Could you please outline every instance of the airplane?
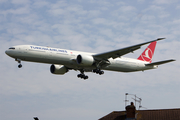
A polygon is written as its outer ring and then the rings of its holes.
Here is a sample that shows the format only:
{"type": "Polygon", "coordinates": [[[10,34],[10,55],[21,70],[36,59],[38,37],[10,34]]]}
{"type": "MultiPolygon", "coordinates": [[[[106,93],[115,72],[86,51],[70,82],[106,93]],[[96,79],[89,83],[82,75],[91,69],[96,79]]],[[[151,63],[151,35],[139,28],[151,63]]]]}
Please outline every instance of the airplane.
{"type": "Polygon", "coordinates": [[[100,75],[104,74],[104,70],[114,71],[121,72],[130,72],[141,71],[158,68],[158,65],[164,64],[169,62],[176,61],[173,59],[165,60],[157,62],[152,63],[152,59],[156,45],[157,41],[165,39],[166,38],[159,38],[154,40],[153,40],[139,44],[119,49],[111,51],[100,53],[92,53],[76,51],[69,50],[56,48],[32,45],[20,45],[11,47],[7,50],[5,52],[7,55],[13,58],[19,63],[18,67],[21,68],[22,66],[21,61],[25,61],[43,63],[52,64],[50,67],[50,71],[52,74],[63,75],[69,71],[70,70],[80,71],[80,74],[77,75],[78,78],[81,78],[85,80],[89,77],[83,73],[86,72],[91,72],[96,73],[100,75]],[[149,45],[140,56],[136,59],[121,57],[124,55],[135,51],[141,48],[141,46],[146,45],[146,44],[150,44],[149,45]]]}

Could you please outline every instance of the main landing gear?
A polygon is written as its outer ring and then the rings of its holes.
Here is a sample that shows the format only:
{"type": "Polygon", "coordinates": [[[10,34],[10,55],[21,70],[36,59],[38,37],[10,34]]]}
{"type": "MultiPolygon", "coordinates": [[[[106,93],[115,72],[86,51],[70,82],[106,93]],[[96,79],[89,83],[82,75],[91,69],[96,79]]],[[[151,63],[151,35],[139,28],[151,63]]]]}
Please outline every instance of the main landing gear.
{"type": "Polygon", "coordinates": [[[80,70],[81,73],[77,75],[77,77],[85,80],[88,79],[88,75],[87,77],[84,73],[84,70],[80,70]]]}
{"type": "Polygon", "coordinates": [[[87,77],[86,75],[81,73],[82,74],[78,74],[77,77],[85,80],[88,79],[88,75],[87,77]]]}
{"type": "MultiPolygon", "coordinates": [[[[88,79],[88,75],[87,77],[84,73],[84,70],[80,70],[81,73],[77,75],[77,77],[85,80],[88,79]]],[[[104,71],[102,71],[99,69],[96,69],[92,70],[92,72],[100,75],[104,74],[104,71]]]]}
{"type": "Polygon", "coordinates": [[[21,60],[19,59],[15,59],[15,61],[17,61],[19,63],[18,68],[21,68],[22,67],[21,60]]]}
{"type": "Polygon", "coordinates": [[[101,75],[104,74],[104,71],[102,71],[99,69],[95,69],[91,72],[101,75]]]}

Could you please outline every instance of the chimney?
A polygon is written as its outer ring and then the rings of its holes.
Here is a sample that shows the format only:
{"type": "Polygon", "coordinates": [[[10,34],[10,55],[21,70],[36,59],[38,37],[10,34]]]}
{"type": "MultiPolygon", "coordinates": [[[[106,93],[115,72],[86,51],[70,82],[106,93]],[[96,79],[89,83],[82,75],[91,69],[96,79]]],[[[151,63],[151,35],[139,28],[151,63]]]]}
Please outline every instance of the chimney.
{"type": "Polygon", "coordinates": [[[126,106],[126,119],[124,120],[137,120],[135,119],[136,109],[133,102],[131,102],[131,105],[126,106]]]}
{"type": "Polygon", "coordinates": [[[38,117],[34,117],[34,120],[39,120],[38,117]]]}

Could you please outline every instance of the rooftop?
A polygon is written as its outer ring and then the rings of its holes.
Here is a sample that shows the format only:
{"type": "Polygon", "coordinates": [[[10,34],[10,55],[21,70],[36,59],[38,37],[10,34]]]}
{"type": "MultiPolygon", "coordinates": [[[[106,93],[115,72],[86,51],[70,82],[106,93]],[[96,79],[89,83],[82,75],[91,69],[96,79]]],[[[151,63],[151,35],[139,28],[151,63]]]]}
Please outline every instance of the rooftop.
{"type": "MultiPolygon", "coordinates": [[[[163,109],[147,110],[137,110],[136,113],[136,119],[139,120],[180,120],[180,108],[176,109],[163,109]]],[[[100,120],[125,120],[126,118],[126,111],[114,111],[109,114],[99,119],[100,120]]]]}

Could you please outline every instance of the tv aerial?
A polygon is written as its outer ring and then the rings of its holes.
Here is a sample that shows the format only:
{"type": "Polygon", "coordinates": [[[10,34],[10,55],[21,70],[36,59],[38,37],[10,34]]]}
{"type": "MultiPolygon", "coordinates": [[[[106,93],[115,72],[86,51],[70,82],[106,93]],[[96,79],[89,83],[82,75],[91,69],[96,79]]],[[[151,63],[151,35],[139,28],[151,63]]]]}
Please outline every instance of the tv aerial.
{"type": "Polygon", "coordinates": [[[142,99],[142,98],[136,96],[136,94],[133,94],[125,93],[125,108],[127,106],[127,102],[129,102],[129,100],[127,98],[128,94],[129,95],[135,96],[132,98],[135,102],[135,108],[137,104],[137,102],[139,106],[137,107],[139,107],[138,110],[141,108],[142,108],[148,109],[144,107],[142,107],[141,103],[142,99]]]}

